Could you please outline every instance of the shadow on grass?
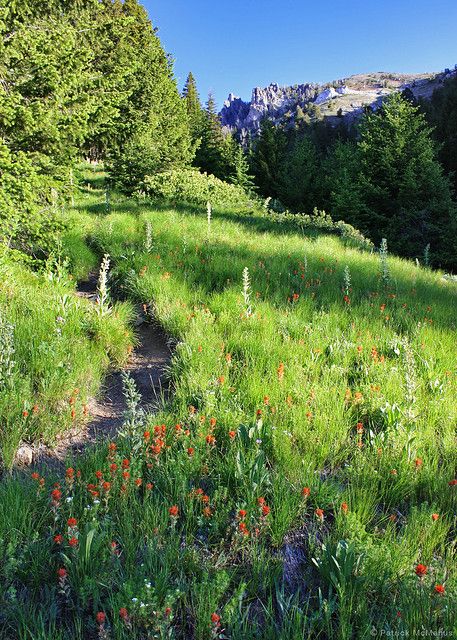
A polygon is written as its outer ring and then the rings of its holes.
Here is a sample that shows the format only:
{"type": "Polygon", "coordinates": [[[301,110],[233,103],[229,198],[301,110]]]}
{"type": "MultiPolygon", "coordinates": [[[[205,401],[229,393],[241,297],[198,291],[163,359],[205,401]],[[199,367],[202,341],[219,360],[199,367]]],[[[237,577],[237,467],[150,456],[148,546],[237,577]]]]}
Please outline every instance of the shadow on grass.
{"type": "MultiPolygon", "coordinates": [[[[183,283],[195,290],[200,289],[206,297],[233,287],[233,282],[239,282],[241,287],[243,268],[249,266],[254,289],[261,292],[263,300],[280,309],[288,305],[287,298],[294,293],[307,296],[314,292],[315,311],[328,311],[334,304],[344,306],[341,288],[343,280],[343,265],[339,264],[335,272],[328,274],[328,256],[322,247],[322,255],[309,258],[308,279],[321,281],[321,285],[307,287],[305,280],[289,278],[289,274],[297,270],[300,257],[284,248],[275,251],[267,250],[260,241],[258,250],[247,249],[220,241],[206,243],[199,254],[188,258],[187,269],[178,264],[177,254],[182,242],[171,229],[162,228],[160,242],[166,246],[178,250],[173,252],[161,251],[163,269],[169,271],[183,283]],[[266,264],[271,274],[270,280],[266,278],[266,271],[259,272],[255,267],[260,263],[266,264]]],[[[414,294],[412,279],[394,270],[394,281],[396,286],[393,298],[382,288],[375,260],[358,264],[355,256],[349,261],[354,290],[350,312],[351,321],[358,315],[367,313],[367,302],[374,302],[370,295],[376,292],[380,295],[373,304],[373,318],[379,318],[379,305],[386,301],[390,309],[397,309],[396,317],[391,320],[391,327],[401,334],[405,332],[428,316],[433,315],[433,327],[454,330],[456,326],[454,310],[457,299],[457,287],[439,287],[420,277],[419,269],[414,294]],[[401,308],[405,302],[408,308],[401,308]],[[431,306],[433,314],[428,311],[431,306]]]]}
{"type": "MultiPolygon", "coordinates": [[[[241,278],[243,268],[253,262],[268,261],[272,272],[293,271],[297,269],[297,255],[294,259],[285,251],[267,251],[260,241],[258,251],[244,249],[219,241],[206,243],[204,251],[211,255],[211,264],[205,268],[196,260],[186,272],[186,283],[202,290],[208,295],[225,290],[228,281],[241,278]]],[[[455,329],[456,324],[453,312],[457,295],[457,287],[440,287],[421,277],[418,269],[417,296],[412,296],[411,291],[413,286],[411,278],[394,270],[393,274],[397,292],[402,302],[407,301],[410,307],[409,321],[420,322],[424,320],[426,306],[432,305],[434,309],[434,325],[448,329],[455,329]]],[[[337,230],[323,229],[301,225],[293,220],[273,221],[261,215],[238,213],[232,211],[215,208],[213,212],[214,218],[241,225],[251,232],[261,234],[267,233],[277,236],[301,236],[313,240],[329,235],[337,238],[347,246],[354,247],[353,241],[341,237],[337,230]]],[[[76,209],[102,216],[111,213],[123,213],[136,216],[153,210],[166,213],[171,210],[184,215],[206,219],[206,207],[193,204],[147,200],[135,200],[114,194],[109,207],[105,202],[88,205],[76,205],[76,209]]],[[[387,297],[387,293],[381,291],[376,265],[360,266],[352,259],[350,267],[355,289],[352,311],[356,315],[358,310],[357,292],[360,292],[360,302],[364,304],[364,314],[369,293],[379,291],[381,296],[387,297]]],[[[317,294],[322,308],[326,308],[338,302],[338,295],[342,280],[342,272],[337,274],[338,281],[329,282],[329,277],[323,271],[323,264],[311,263],[309,274],[313,277],[319,277],[329,285],[319,290],[317,294]]],[[[288,292],[296,283],[280,278],[268,284],[265,300],[270,300],[276,307],[286,304],[288,292]],[[285,301],[280,299],[286,295],[285,301]]],[[[180,239],[169,229],[163,228],[162,239],[167,246],[180,246],[180,239]]],[[[164,251],[163,257],[166,267],[176,275],[181,272],[164,251]]],[[[327,258],[323,248],[322,258],[327,258]]],[[[370,252],[362,251],[367,257],[370,252]]],[[[402,322],[397,329],[402,330],[402,322]]]]}

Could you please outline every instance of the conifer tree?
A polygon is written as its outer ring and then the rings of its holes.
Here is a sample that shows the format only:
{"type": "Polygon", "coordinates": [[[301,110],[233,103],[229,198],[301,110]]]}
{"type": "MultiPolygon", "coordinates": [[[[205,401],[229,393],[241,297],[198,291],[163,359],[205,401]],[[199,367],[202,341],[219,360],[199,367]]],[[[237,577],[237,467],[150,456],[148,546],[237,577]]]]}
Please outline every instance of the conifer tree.
{"type": "Polygon", "coordinates": [[[254,182],[253,177],[250,173],[250,168],[248,160],[244,151],[240,144],[237,143],[237,145],[233,159],[233,168],[231,177],[231,181],[248,191],[254,189],[254,182]]]}
{"type": "Polygon", "coordinates": [[[278,173],[278,198],[286,205],[297,211],[298,210],[308,212],[320,205],[318,172],[319,162],[317,151],[307,132],[294,132],[291,138],[288,151],[278,173]]]}
{"type": "Polygon", "coordinates": [[[189,72],[183,91],[183,97],[185,100],[186,108],[192,140],[194,143],[200,138],[202,125],[203,112],[198,93],[195,79],[191,71],[189,72]]]}
{"type": "Polygon", "coordinates": [[[227,170],[227,147],[215,103],[214,97],[210,92],[202,120],[201,139],[200,145],[196,152],[195,163],[202,171],[212,174],[219,178],[225,179],[227,170]]]}
{"type": "Polygon", "coordinates": [[[421,108],[425,113],[428,120],[434,128],[433,135],[439,146],[439,158],[442,163],[445,170],[453,183],[454,190],[454,194],[457,195],[457,75],[446,80],[441,87],[435,90],[430,100],[422,99],[420,103],[421,108]]]}
{"type": "Polygon", "coordinates": [[[281,127],[277,127],[269,120],[266,118],[262,121],[259,135],[257,139],[253,144],[254,149],[251,163],[256,185],[259,187],[260,193],[266,197],[279,198],[280,182],[279,177],[282,165],[287,155],[287,137],[284,131],[281,127]]]}
{"type": "Polygon", "coordinates": [[[437,160],[436,148],[431,136],[431,131],[419,109],[398,93],[392,93],[379,111],[366,114],[361,122],[359,148],[361,153],[360,186],[364,201],[359,217],[359,224],[362,231],[366,231],[377,244],[384,236],[393,250],[411,257],[422,256],[425,245],[430,244],[434,263],[444,266],[455,264],[455,254],[457,247],[456,207],[452,200],[449,180],[444,176],[442,168],[437,160]]]}

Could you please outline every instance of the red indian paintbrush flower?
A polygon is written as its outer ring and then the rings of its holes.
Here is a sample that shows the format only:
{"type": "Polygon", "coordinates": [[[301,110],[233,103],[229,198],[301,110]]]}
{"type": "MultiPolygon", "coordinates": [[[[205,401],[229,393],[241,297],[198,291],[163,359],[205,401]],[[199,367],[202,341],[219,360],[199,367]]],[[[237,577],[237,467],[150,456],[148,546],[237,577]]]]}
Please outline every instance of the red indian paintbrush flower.
{"type": "Polygon", "coordinates": [[[277,372],[278,380],[281,381],[283,380],[284,376],[284,364],[281,362],[278,367],[277,372]]]}
{"type": "Polygon", "coordinates": [[[59,503],[60,499],[61,499],[62,495],[61,491],[58,489],[54,489],[51,493],[51,495],[52,499],[55,504],[59,503]]]}
{"type": "Polygon", "coordinates": [[[72,517],[70,517],[67,521],[67,523],[68,527],[73,528],[77,526],[77,522],[76,518],[72,517]]]}
{"type": "Polygon", "coordinates": [[[169,513],[171,517],[178,517],[179,511],[179,510],[178,506],[174,505],[169,508],[169,513]]]}
{"type": "Polygon", "coordinates": [[[422,564],[418,564],[415,568],[415,572],[417,576],[421,578],[425,576],[428,570],[427,566],[422,564]]]}
{"type": "Polygon", "coordinates": [[[304,487],[302,490],[302,496],[306,498],[309,497],[310,493],[310,488],[308,487],[304,487]]]}
{"type": "Polygon", "coordinates": [[[103,625],[105,623],[106,619],[106,614],[103,612],[98,612],[96,615],[96,620],[99,625],[103,625]]]}
{"type": "Polygon", "coordinates": [[[444,585],[438,584],[434,586],[434,592],[439,595],[444,595],[445,593],[445,589],[444,585]]]}

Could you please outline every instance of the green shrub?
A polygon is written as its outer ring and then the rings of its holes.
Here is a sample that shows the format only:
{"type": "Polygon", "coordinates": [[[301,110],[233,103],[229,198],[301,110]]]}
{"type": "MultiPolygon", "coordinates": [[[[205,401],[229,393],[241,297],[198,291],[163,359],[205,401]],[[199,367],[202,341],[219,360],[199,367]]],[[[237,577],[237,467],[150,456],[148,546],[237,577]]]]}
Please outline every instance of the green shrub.
{"type": "Polygon", "coordinates": [[[192,169],[182,169],[180,170],[171,170],[151,176],[146,176],[142,186],[143,191],[152,198],[202,205],[209,201],[212,205],[227,208],[233,208],[244,211],[252,211],[256,202],[240,187],[223,181],[211,175],[192,169]]]}

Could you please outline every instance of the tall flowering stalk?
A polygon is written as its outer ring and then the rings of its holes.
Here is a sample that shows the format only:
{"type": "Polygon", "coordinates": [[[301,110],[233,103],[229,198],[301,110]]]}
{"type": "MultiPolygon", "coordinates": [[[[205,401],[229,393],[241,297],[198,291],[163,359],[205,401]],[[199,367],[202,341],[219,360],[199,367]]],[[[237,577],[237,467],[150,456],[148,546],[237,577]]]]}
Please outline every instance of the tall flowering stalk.
{"type": "Polygon", "coordinates": [[[350,295],[352,282],[351,281],[351,277],[350,270],[348,265],[346,265],[344,270],[343,281],[343,299],[345,303],[349,305],[350,303],[350,295]]]}
{"type": "Polygon", "coordinates": [[[110,194],[109,190],[106,190],[105,193],[105,208],[108,213],[110,209],[110,194]]]}
{"type": "Polygon", "coordinates": [[[424,251],[424,266],[428,268],[430,265],[430,243],[428,243],[425,248],[424,251]]]}
{"type": "Polygon", "coordinates": [[[245,267],[243,271],[243,295],[245,310],[246,317],[250,317],[252,315],[251,296],[251,288],[249,272],[248,267],[245,267]]]}
{"type": "Polygon", "coordinates": [[[122,437],[131,439],[132,445],[132,450],[136,452],[143,447],[143,428],[145,419],[145,415],[144,411],[141,407],[141,395],[137,388],[135,381],[125,370],[121,373],[122,380],[122,384],[126,405],[126,409],[124,413],[124,419],[122,427],[119,433],[122,437]]]}
{"type": "Polygon", "coordinates": [[[207,216],[208,230],[208,234],[210,234],[211,230],[212,209],[212,208],[211,204],[208,200],[207,205],[207,216]]]}
{"type": "Polygon", "coordinates": [[[10,386],[15,365],[14,356],[15,351],[14,344],[14,326],[0,313],[0,389],[10,386]]]}
{"type": "Polygon", "coordinates": [[[150,221],[146,221],[145,228],[145,241],[144,245],[146,253],[151,253],[153,245],[152,234],[152,226],[150,221]]]}
{"type": "Polygon", "coordinates": [[[389,287],[390,279],[390,273],[388,263],[388,255],[387,240],[383,237],[380,247],[379,251],[380,267],[380,274],[381,280],[385,288],[389,287]]]}
{"type": "Polygon", "coordinates": [[[109,254],[105,254],[100,267],[99,276],[97,287],[97,297],[96,302],[99,315],[102,316],[106,315],[110,309],[109,304],[108,275],[110,264],[109,254]]]}

